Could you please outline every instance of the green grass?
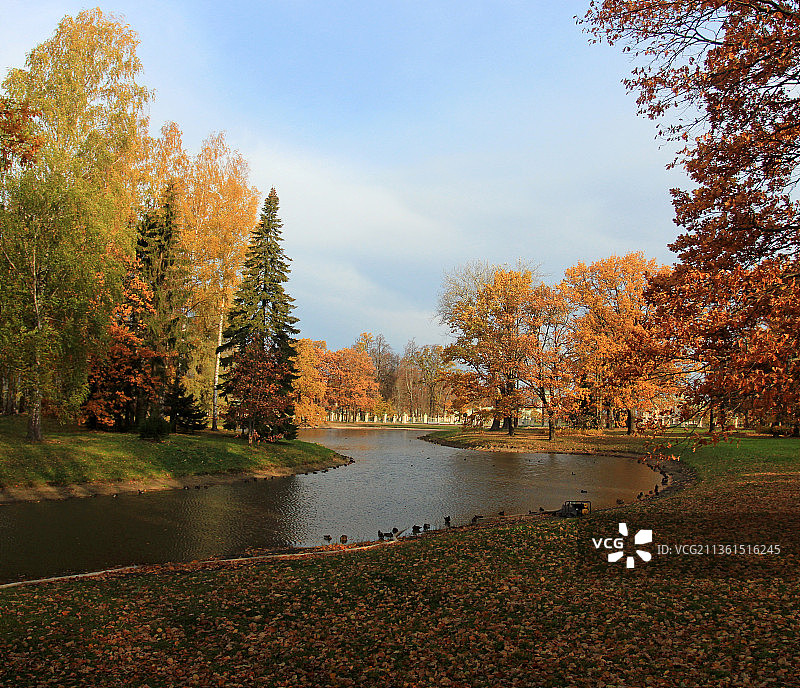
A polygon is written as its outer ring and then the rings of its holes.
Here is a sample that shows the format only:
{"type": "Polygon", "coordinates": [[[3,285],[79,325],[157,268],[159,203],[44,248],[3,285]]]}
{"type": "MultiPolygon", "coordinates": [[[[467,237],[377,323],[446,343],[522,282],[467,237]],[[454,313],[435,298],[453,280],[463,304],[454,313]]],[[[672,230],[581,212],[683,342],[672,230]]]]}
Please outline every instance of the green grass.
{"type": "Polygon", "coordinates": [[[734,436],[730,440],[698,447],[694,450],[683,442],[674,448],[678,456],[695,470],[702,479],[713,479],[736,476],[745,473],[772,472],[786,472],[800,469],[800,438],[789,437],[777,438],[758,436],[734,436]]]}
{"type": "Polygon", "coordinates": [[[94,481],[133,480],[228,472],[244,472],[275,467],[293,467],[330,461],[336,456],[333,451],[315,444],[294,440],[251,447],[230,433],[205,431],[192,435],[176,434],[159,443],[144,441],[134,434],[100,432],[48,423],[45,428],[45,442],[32,443],[25,440],[25,417],[0,417],[0,486],[33,486],[47,483],[58,485],[94,481]]]}

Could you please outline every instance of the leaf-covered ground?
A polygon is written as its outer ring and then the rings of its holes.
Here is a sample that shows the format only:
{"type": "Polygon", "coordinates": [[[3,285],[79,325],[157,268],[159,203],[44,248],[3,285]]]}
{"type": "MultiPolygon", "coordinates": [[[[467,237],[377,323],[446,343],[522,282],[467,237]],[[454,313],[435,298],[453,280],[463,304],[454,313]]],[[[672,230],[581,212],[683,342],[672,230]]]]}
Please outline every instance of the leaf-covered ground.
{"type": "Polygon", "coordinates": [[[134,574],[0,590],[0,685],[264,686],[667,686],[800,686],[800,599],[797,520],[800,509],[800,441],[766,442],[702,450],[693,458],[704,480],[685,491],[579,521],[542,519],[461,530],[372,549],[256,563],[152,567],[134,574]],[[592,546],[591,537],[614,536],[622,519],[633,528],[653,528],[655,543],[705,543],[782,544],[781,554],[656,556],[631,570],[610,563],[592,546]],[[760,446],[770,457],[758,457],[750,451],[760,446]]]}

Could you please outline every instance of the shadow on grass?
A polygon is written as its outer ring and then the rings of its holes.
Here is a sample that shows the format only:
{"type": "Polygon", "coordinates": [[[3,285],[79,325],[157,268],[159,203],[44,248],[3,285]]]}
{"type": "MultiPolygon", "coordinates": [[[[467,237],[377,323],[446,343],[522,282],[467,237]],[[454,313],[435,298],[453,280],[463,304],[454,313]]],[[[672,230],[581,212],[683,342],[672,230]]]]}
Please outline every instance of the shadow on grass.
{"type": "Polygon", "coordinates": [[[60,425],[50,420],[44,427],[45,440],[41,443],[32,443],[26,440],[26,417],[0,417],[0,485],[63,484],[105,480],[129,480],[229,472],[244,472],[273,467],[292,467],[330,460],[334,454],[331,450],[298,440],[284,441],[252,447],[232,433],[205,431],[190,435],[174,434],[160,442],[146,441],[131,433],[91,431],[72,425],[60,425]]]}

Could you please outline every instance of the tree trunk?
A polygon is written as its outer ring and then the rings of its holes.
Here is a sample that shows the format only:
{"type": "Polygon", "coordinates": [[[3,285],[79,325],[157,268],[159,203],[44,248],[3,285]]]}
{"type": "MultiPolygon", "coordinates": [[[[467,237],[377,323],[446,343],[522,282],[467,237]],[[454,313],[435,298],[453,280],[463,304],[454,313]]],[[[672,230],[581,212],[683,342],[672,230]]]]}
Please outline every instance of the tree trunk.
{"type": "Polygon", "coordinates": [[[4,389],[2,409],[2,413],[6,415],[11,415],[17,413],[17,405],[16,401],[17,397],[17,388],[16,381],[12,372],[8,370],[8,375],[3,378],[4,385],[4,389]]]}
{"type": "Polygon", "coordinates": [[[504,421],[503,427],[507,430],[509,436],[513,436],[514,432],[514,427],[513,418],[509,416],[505,416],[504,421]]]}
{"type": "Polygon", "coordinates": [[[627,435],[633,435],[634,431],[633,413],[633,409],[627,408],[627,435]]]}
{"type": "Polygon", "coordinates": [[[492,424],[489,429],[491,431],[499,431],[501,428],[500,423],[500,419],[498,416],[494,416],[492,422],[492,424]]]}
{"type": "Polygon", "coordinates": [[[34,442],[41,442],[43,438],[41,424],[41,412],[42,402],[41,391],[38,384],[38,369],[35,373],[36,380],[33,389],[31,390],[29,415],[28,422],[27,439],[34,442]]]}
{"type": "Polygon", "coordinates": [[[548,441],[552,441],[554,437],[555,430],[555,426],[553,418],[551,413],[548,413],[548,441]]]}
{"type": "Polygon", "coordinates": [[[716,428],[715,424],[714,411],[713,406],[709,406],[709,434],[713,433],[716,428]]]}
{"type": "MultiPolygon", "coordinates": [[[[218,403],[218,389],[220,361],[220,354],[217,349],[215,356],[214,381],[213,387],[212,406],[212,430],[218,430],[218,418],[219,414],[218,403]]],[[[218,350],[222,344],[224,316],[225,301],[223,296],[220,311],[219,318],[217,344],[218,350]]]]}

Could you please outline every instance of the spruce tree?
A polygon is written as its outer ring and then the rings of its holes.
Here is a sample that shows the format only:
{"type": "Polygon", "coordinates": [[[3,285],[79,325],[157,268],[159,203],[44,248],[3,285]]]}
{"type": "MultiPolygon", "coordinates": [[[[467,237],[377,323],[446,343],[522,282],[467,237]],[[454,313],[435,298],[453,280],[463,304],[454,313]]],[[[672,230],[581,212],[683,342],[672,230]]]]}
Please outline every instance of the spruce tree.
{"type": "Polygon", "coordinates": [[[176,388],[180,383],[180,376],[185,370],[189,349],[186,339],[187,318],[186,309],[189,297],[188,266],[179,246],[179,229],[176,208],[174,185],[170,183],[165,192],[161,206],[145,214],[138,227],[138,238],[136,252],[142,278],[152,291],[152,312],[146,316],[147,343],[156,354],[151,361],[151,375],[158,381],[161,391],[156,398],[140,398],[137,404],[137,422],[141,420],[153,404],[158,415],[162,412],[163,396],[168,387],[176,388]]]}
{"type": "Polygon", "coordinates": [[[259,222],[252,232],[241,283],[234,298],[225,332],[225,342],[219,350],[227,354],[221,359],[226,371],[221,390],[229,404],[228,416],[245,429],[251,442],[255,432],[262,438],[295,438],[297,429],[293,421],[294,410],[291,402],[292,382],[297,377],[294,362],[298,319],[292,315],[293,300],[284,289],[290,271],[289,260],[282,249],[282,223],[278,213],[280,201],[273,187],[263,205],[259,222]],[[259,375],[253,374],[257,367],[259,375]]]}

